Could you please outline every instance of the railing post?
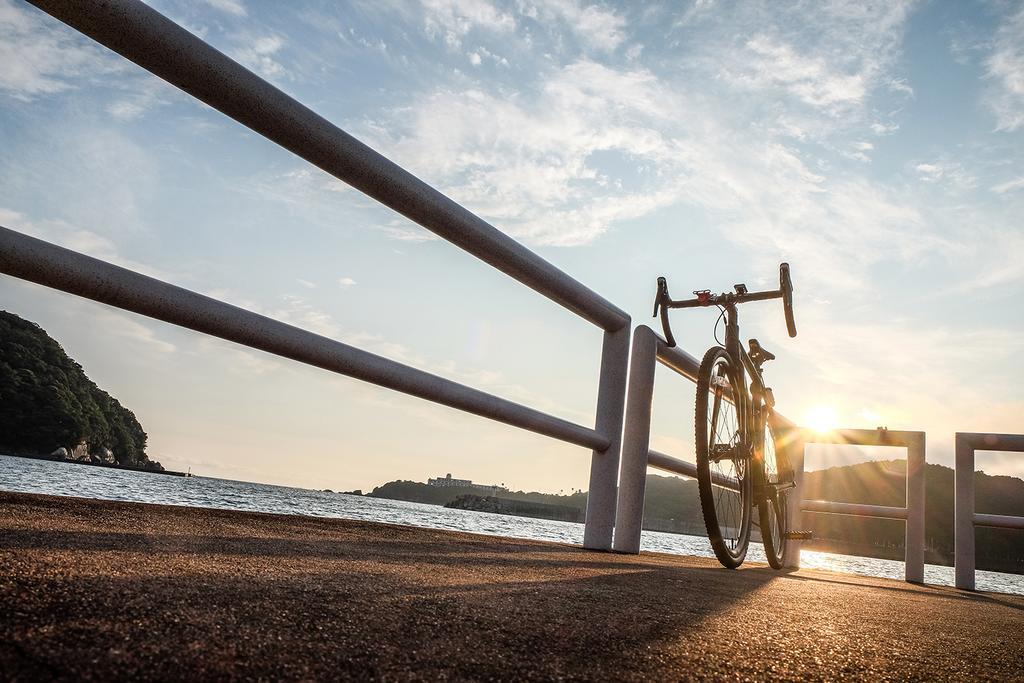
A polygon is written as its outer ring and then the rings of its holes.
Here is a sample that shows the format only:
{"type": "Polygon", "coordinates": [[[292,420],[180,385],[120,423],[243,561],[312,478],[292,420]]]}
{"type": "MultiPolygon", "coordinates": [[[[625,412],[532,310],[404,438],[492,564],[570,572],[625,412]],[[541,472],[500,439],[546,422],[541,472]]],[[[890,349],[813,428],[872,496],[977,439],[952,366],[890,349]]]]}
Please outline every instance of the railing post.
{"type": "Polygon", "coordinates": [[[905,581],[919,583],[924,583],[925,508],[925,434],[920,432],[911,435],[908,441],[907,451],[906,500],[907,513],[905,547],[905,581]]]}
{"type": "MultiPolygon", "coordinates": [[[[789,438],[786,445],[791,449],[791,461],[794,471],[794,480],[795,486],[787,502],[791,531],[803,531],[803,514],[801,505],[804,497],[804,479],[805,445],[802,435],[802,430],[794,426],[789,428],[789,438]]],[[[800,565],[801,544],[798,540],[787,539],[786,557],[785,568],[799,569],[800,565]]]]}
{"type": "Polygon", "coordinates": [[[958,589],[975,590],[975,531],[974,518],[975,502],[974,479],[974,447],[969,441],[966,434],[956,433],[955,438],[955,552],[954,560],[955,568],[955,584],[958,589]]]}
{"type": "Polygon", "coordinates": [[[622,448],[622,459],[618,499],[614,547],[617,552],[637,554],[640,548],[648,457],[654,381],[656,362],[657,339],[653,331],[647,326],[640,326],[634,331],[622,448]]]}
{"type": "Polygon", "coordinates": [[[609,439],[609,446],[603,451],[593,450],[583,544],[586,549],[611,550],[616,513],[618,473],[629,357],[630,323],[628,322],[618,330],[605,332],[603,341],[595,429],[609,439]]]}

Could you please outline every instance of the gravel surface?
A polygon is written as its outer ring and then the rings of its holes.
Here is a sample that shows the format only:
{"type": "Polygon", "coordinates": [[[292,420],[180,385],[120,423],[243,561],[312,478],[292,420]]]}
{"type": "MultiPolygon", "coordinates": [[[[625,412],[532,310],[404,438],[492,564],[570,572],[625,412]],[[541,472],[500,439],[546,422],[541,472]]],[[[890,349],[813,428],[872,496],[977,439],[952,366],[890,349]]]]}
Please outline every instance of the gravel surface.
{"type": "Polygon", "coordinates": [[[865,680],[1024,679],[1024,597],[973,593],[818,571],[776,572],[758,564],[729,572],[708,559],[655,554],[632,556],[587,552],[572,546],[353,521],[0,493],[0,678],[8,680],[406,679],[500,680],[857,679],[865,680]]]}

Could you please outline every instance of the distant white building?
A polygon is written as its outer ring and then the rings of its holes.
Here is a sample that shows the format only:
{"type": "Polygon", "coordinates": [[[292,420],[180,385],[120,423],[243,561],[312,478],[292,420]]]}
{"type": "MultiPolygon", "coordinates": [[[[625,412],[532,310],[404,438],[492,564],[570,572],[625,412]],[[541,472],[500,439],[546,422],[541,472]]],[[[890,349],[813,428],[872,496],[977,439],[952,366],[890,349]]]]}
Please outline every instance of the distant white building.
{"type": "Polygon", "coordinates": [[[450,472],[443,478],[429,478],[427,483],[431,486],[442,487],[454,487],[470,489],[488,495],[494,495],[507,489],[503,487],[495,485],[486,485],[474,484],[471,480],[459,479],[453,478],[450,472]]]}
{"type": "Polygon", "coordinates": [[[469,487],[473,486],[473,482],[470,480],[456,479],[452,477],[451,473],[449,473],[443,478],[432,478],[428,479],[428,485],[442,487],[469,487]]]}

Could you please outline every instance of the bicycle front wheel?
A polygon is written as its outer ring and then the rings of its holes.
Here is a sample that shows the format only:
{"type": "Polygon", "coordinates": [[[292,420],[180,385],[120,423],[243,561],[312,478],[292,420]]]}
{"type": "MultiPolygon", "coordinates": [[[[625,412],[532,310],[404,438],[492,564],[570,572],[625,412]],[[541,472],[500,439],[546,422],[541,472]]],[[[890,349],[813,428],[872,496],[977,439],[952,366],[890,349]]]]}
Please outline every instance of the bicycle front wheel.
{"type": "Polygon", "coordinates": [[[788,461],[776,440],[770,417],[766,416],[762,418],[763,424],[763,436],[760,457],[764,470],[764,492],[759,501],[759,521],[764,549],[770,566],[776,569],[782,569],[785,565],[787,548],[786,535],[789,531],[788,500],[792,485],[792,469],[788,465],[788,461]]]}
{"type": "Polygon", "coordinates": [[[695,431],[697,475],[702,511],[709,539],[719,561],[727,568],[736,568],[744,561],[749,541],[752,509],[752,485],[749,441],[740,412],[732,401],[733,394],[745,391],[738,379],[737,369],[727,351],[721,347],[713,347],[705,354],[698,372],[695,431]]]}

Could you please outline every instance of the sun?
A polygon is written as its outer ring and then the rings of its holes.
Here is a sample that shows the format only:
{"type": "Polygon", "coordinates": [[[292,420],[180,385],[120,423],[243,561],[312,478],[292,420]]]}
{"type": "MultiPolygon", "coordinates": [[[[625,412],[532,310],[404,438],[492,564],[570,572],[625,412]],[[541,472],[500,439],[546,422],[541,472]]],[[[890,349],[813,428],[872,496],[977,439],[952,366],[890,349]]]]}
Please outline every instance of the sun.
{"type": "Polygon", "coordinates": [[[838,418],[835,411],[831,406],[823,405],[819,405],[809,410],[804,416],[804,425],[816,432],[821,433],[834,430],[838,425],[838,418]]]}

